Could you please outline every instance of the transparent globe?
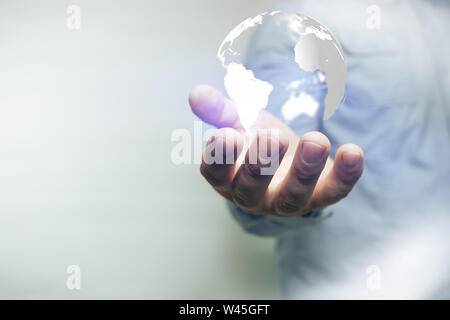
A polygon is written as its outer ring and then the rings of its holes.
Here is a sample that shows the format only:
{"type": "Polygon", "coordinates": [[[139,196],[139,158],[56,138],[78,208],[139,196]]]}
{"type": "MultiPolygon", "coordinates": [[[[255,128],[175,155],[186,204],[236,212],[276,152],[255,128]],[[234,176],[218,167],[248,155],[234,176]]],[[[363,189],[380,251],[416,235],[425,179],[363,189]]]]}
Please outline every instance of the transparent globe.
{"type": "Polygon", "coordinates": [[[267,107],[271,95],[285,94],[288,98],[281,107],[281,114],[287,122],[302,115],[316,118],[320,106],[323,105],[323,116],[325,120],[332,116],[344,98],[347,70],[341,46],[332,34],[322,25],[310,17],[297,13],[286,13],[277,11],[263,13],[239,23],[226,37],[219,48],[217,55],[226,71],[224,79],[224,84],[229,96],[236,104],[241,122],[246,129],[250,129],[256,120],[260,110],[267,107]],[[263,51],[254,55],[255,60],[267,59],[269,61],[251,61],[252,55],[245,62],[246,46],[251,35],[258,41],[258,34],[264,34],[263,45],[259,44],[258,50],[263,51]],[[271,41],[281,42],[280,48],[273,49],[270,45],[271,41]],[[268,32],[257,32],[266,27],[268,32]],[[288,52],[282,52],[285,48],[288,52]]]}

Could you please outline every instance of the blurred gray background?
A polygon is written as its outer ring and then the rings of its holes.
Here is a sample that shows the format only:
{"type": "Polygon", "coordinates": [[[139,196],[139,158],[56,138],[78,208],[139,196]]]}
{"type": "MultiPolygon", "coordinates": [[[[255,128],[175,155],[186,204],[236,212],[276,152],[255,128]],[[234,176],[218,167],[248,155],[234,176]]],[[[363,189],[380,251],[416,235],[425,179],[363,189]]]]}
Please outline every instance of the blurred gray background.
{"type": "Polygon", "coordinates": [[[273,240],[258,238],[245,234],[229,215],[224,202],[203,180],[196,164],[175,166],[170,157],[172,147],[171,134],[175,129],[184,128],[193,133],[194,120],[187,103],[188,92],[195,84],[208,83],[222,89],[224,71],[215,55],[220,42],[233,27],[246,18],[270,9],[272,0],[115,1],[46,1],[0,0],[0,298],[279,298],[279,290],[273,240]],[[78,264],[81,268],[81,290],[67,290],[66,267],[78,264]],[[81,30],[67,29],[67,7],[72,4],[81,7],[81,30]]]}

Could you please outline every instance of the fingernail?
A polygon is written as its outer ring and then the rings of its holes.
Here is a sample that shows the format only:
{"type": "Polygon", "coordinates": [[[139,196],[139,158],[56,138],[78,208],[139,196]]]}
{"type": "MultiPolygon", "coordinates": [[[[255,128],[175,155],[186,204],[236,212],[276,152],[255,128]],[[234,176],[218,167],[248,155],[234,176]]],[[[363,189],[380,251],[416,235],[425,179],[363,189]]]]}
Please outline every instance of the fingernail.
{"type": "Polygon", "coordinates": [[[344,152],[342,156],[343,161],[344,165],[347,169],[351,169],[356,167],[359,165],[361,158],[361,154],[358,152],[344,152]]]}
{"type": "Polygon", "coordinates": [[[304,141],[302,147],[302,156],[305,162],[310,163],[308,164],[313,164],[317,162],[323,158],[326,149],[324,146],[308,141],[304,141]]]}

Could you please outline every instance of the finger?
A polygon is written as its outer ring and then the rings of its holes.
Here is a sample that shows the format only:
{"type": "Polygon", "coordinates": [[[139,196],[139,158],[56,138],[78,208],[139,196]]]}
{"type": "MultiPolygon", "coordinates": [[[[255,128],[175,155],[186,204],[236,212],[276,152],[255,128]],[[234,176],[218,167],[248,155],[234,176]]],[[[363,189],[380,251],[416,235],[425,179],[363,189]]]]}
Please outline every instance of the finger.
{"type": "Polygon", "coordinates": [[[337,202],[348,195],[362,174],[364,165],[364,155],[362,150],[359,146],[352,144],[344,144],[337,150],[334,162],[328,174],[324,175],[319,181],[311,199],[308,210],[311,211],[320,209],[337,202]]]}
{"type": "Polygon", "coordinates": [[[293,160],[292,164],[285,178],[277,188],[274,203],[275,212],[280,215],[285,216],[298,215],[309,201],[320,175],[325,165],[330,151],[330,143],[327,137],[319,132],[309,132],[302,136],[298,144],[293,160]]]}
{"type": "Polygon", "coordinates": [[[192,111],[202,120],[207,123],[215,126],[219,128],[228,127],[238,129],[243,128],[240,122],[235,104],[230,100],[226,98],[216,89],[207,85],[199,85],[192,89],[189,96],[189,101],[192,111]]]}
{"type": "Polygon", "coordinates": [[[244,144],[243,134],[231,128],[224,128],[218,130],[209,140],[206,145],[203,155],[202,163],[200,167],[200,172],[216,191],[225,197],[231,200],[231,185],[234,176],[236,161],[242,151],[244,144]]]}
{"type": "Polygon", "coordinates": [[[265,201],[264,197],[268,186],[287,150],[289,145],[289,140],[281,133],[277,130],[259,130],[247,151],[244,162],[237,171],[233,181],[231,195],[234,202],[240,207],[248,212],[259,213],[264,213],[263,209],[265,201]]]}

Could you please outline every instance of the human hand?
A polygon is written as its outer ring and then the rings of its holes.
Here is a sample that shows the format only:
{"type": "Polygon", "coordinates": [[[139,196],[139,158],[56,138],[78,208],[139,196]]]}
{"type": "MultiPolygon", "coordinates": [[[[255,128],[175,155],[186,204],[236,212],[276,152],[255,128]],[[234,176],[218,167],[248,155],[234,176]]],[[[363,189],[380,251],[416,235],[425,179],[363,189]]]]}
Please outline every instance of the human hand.
{"type": "Polygon", "coordinates": [[[254,126],[256,134],[247,146],[244,141],[248,135],[242,127],[234,103],[225,97],[217,90],[207,85],[201,85],[192,89],[188,100],[193,112],[202,120],[219,128],[207,143],[200,168],[201,173],[217,192],[248,213],[281,216],[300,216],[335,203],[347,196],[363,172],[364,155],[362,149],[354,144],[343,144],[337,151],[334,160],[329,157],[330,143],[327,137],[319,132],[309,132],[300,137],[289,127],[276,117],[262,109],[254,126]],[[233,164],[226,161],[214,162],[208,161],[206,151],[210,151],[220,149],[225,158],[227,149],[234,151],[233,164]],[[262,174],[263,169],[274,165],[274,163],[267,164],[267,159],[259,156],[263,153],[258,152],[263,147],[267,147],[267,156],[270,160],[276,151],[278,157],[277,170],[270,174],[262,174]],[[256,150],[257,162],[249,161],[251,150],[256,150]],[[272,150],[268,143],[277,140],[276,146],[278,150],[272,150]],[[236,161],[241,153],[243,162],[236,161]],[[273,129],[277,129],[278,135],[273,134],[273,129]]]}

